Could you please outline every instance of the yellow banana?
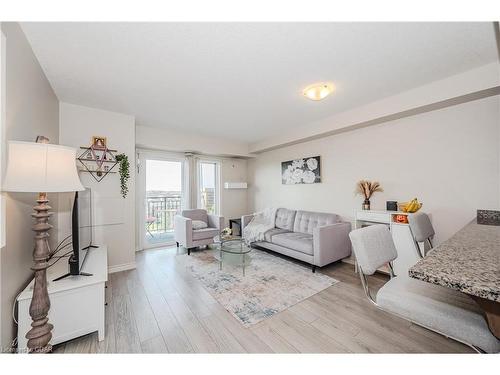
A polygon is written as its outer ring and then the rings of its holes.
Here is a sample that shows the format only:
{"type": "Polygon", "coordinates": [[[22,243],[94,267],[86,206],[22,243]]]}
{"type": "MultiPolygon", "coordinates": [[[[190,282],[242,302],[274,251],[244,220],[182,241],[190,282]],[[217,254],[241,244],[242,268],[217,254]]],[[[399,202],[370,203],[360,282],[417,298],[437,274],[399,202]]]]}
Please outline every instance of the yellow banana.
{"type": "Polygon", "coordinates": [[[417,212],[421,207],[421,203],[417,202],[419,201],[415,199],[415,204],[413,208],[412,207],[413,211],[411,212],[417,212]]]}
{"type": "Polygon", "coordinates": [[[422,207],[422,203],[418,202],[418,200],[419,199],[415,198],[411,200],[410,201],[401,203],[399,206],[400,210],[403,212],[412,213],[416,212],[422,207]]]}
{"type": "Polygon", "coordinates": [[[406,208],[408,213],[409,211],[410,213],[414,211],[413,210],[416,204],[414,200],[412,200],[408,205],[406,208]]]}

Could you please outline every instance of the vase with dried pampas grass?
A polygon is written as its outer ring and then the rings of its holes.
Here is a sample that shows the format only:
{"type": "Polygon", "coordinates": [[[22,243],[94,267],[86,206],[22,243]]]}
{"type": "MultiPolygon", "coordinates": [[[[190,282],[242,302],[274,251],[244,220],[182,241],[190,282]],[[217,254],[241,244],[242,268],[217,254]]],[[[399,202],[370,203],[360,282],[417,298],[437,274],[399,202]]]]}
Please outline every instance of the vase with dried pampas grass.
{"type": "Polygon", "coordinates": [[[365,180],[362,180],[357,183],[356,190],[356,194],[362,195],[365,199],[362,206],[362,210],[370,210],[370,199],[372,195],[376,192],[382,192],[383,190],[378,181],[373,182],[365,180]]]}

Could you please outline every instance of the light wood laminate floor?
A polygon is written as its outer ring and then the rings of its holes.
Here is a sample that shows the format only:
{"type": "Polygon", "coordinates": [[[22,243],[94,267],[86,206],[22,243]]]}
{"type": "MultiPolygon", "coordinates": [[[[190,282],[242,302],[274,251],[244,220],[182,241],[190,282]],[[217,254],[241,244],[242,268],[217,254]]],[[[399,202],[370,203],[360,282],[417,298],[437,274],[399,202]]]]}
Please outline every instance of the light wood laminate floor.
{"type": "MultiPolygon", "coordinates": [[[[104,342],[97,342],[97,332],[56,346],[54,353],[254,353],[467,353],[473,351],[466,346],[379,310],[368,301],[364,295],[359,279],[349,264],[336,263],[318,270],[342,282],[336,284],[280,313],[246,329],[210,295],[196,279],[175,260],[175,256],[186,256],[182,250],[178,252],[175,248],[148,250],[137,253],[137,269],[111,274],[106,288],[106,333],[104,342]]],[[[383,275],[370,276],[370,284],[376,288],[383,284],[386,279],[383,275]]]]}

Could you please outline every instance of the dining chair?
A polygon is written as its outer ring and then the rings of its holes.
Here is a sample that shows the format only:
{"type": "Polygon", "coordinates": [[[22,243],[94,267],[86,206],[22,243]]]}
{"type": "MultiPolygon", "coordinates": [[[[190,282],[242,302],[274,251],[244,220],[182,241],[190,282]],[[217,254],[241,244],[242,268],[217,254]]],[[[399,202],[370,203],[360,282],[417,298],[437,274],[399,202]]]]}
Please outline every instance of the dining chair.
{"type": "Polygon", "coordinates": [[[432,249],[433,245],[431,240],[435,234],[435,232],[429,217],[426,213],[416,213],[408,215],[408,221],[418,252],[419,257],[422,258],[426,255],[425,246],[425,242],[427,241],[429,245],[429,249],[432,249]],[[420,242],[424,243],[422,250],[419,245],[420,242]]]}
{"type": "Polygon", "coordinates": [[[495,353],[500,352],[500,342],[490,331],[481,311],[475,302],[467,295],[458,291],[411,278],[405,274],[395,276],[391,271],[391,279],[380,288],[373,297],[368,284],[367,275],[373,275],[379,267],[386,264],[390,265],[397,257],[396,249],[388,228],[384,225],[372,225],[367,227],[354,230],[349,235],[357,261],[359,274],[364,291],[369,300],[380,309],[467,345],[479,352],[495,353]]]}

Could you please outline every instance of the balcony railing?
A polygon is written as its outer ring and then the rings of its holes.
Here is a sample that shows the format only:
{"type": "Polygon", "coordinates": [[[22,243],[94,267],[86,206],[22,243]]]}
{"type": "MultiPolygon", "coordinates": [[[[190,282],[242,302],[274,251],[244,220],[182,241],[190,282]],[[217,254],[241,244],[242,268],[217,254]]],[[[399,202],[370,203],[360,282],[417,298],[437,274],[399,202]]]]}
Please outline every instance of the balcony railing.
{"type": "Polygon", "coordinates": [[[146,199],[146,228],[148,232],[155,233],[171,232],[174,228],[174,216],[181,211],[182,199],[181,195],[176,195],[174,196],[170,195],[168,196],[148,196],[146,199]]]}

